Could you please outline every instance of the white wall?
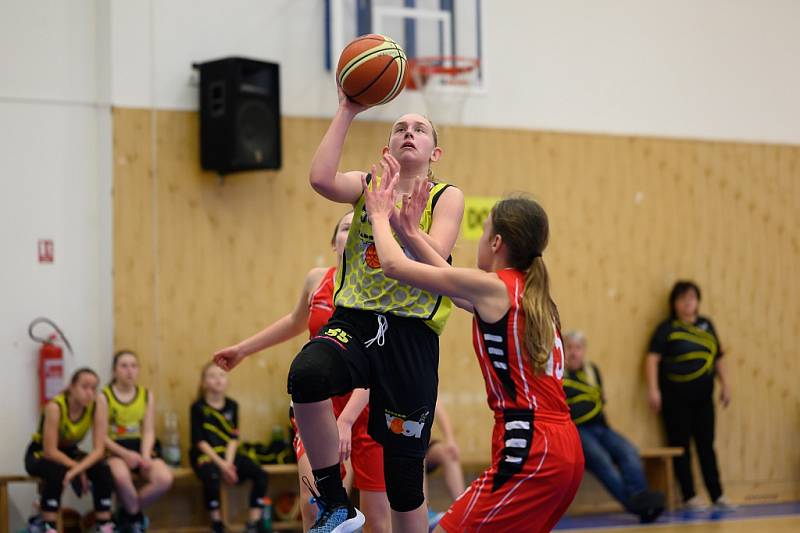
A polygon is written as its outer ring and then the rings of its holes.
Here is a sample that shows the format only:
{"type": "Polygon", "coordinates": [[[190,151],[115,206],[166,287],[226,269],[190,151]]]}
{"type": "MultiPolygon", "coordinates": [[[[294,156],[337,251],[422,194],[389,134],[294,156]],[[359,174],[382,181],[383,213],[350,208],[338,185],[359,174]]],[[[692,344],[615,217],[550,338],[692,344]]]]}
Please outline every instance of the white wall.
{"type": "MultiPolygon", "coordinates": [[[[795,143],[800,142],[800,103],[800,72],[795,58],[800,57],[800,35],[795,28],[800,16],[800,3],[793,0],[670,0],[606,0],[600,3],[583,0],[483,0],[485,52],[490,92],[484,97],[475,97],[466,103],[464,122],[470,125],[795,143]]],[[[223,5],[213,0],[114,0],[112,4],[112,100],[118,106],[197,109],[196,87],[190,83],[192,62],[239,54],[282,64],[282,106],[285,115],[330,116],[336,105],[334,83],[323,65],[323,0],[230,0],[223,5]]],[[[418,94],[406,92],[392,103],[365,116],[390,120],[408,109],[421,109],[424,105],[418,94]]]]}
{"type": "MultiPolygon", "coordinates": [[[[44,314],[62,327],[75,349],[75,357],[66,356],[67,373],[79,366],[90,366],[107,378],[112,344],[111,221],[111,140],[110,127],[107,13],[102,1],[4,1],[0,9],[0,240],[3,260],[0,264],[0,389],[2,396],[0,427],[7,428],[0,451],[0,473],[23,473],[23,455],[38,418],[36,366],[37,345],[28,338],[27,325],[34,318],[44,314]],[[50,265],[37,263],[37,239],[54,239],[56,261],[50,265]]],[[[11,491],[12,531],[30,511],[34,487],[14,484],[11,491]]]]}

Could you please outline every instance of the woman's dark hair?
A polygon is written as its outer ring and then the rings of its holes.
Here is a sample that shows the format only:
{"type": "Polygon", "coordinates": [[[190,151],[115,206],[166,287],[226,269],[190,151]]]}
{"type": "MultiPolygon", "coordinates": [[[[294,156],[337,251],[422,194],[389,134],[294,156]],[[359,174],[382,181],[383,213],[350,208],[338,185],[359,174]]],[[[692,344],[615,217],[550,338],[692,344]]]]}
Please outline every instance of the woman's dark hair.
{"type": "Polygon", "coordinates": [[[81,367],[74,371],[70,379],[69,385],[63,391],[64,395],[68,397],[69,388],[77,383],[82,375],[87,374],[93,375],[99,383],[99,376],[95,371],[90,368],[86,367],[81,367]]]}
{"type": "Polygon", "coordinates": [[[670,317],[674,319],[677,315],[675,308],[675,303],[681,296],[692,290],[696,293],[696,295],[699,302],[701,299],[701,292],[699,286],[692,281],[686,280],[679,280],[674,285],[670,293],[669,299],[670,317]]]}
{"type": "Polygon", "coordinates": [[[131,350],[124,349],[118,351],[114,353],[112,363],[112,378],[110,384],[115,384],[115,379],[113,376],[114,371],[118,362],[120,358],[126,355],[130,355],[134,357],[138,362],[138,356],[135,352],[131,350]]]}
{"type": "Polygon", "coordinates": [[[525,326],[524,343],[536,371],[541,373],[545,368],[555,343],[555,328],[560,328],[558,310],[550,294],[550,282],[548,272],[541,255],[549,241],[549,224],[546,212],[536,201],[522,197],[512,197],[497,202],[491,212],[492,229],[495,234],[499,234],[508,251],[507,256],[510,266],[526,273],[522,301],[526,321],[525,326]]]}
{"type": "Polygon", "coordinates": [[[83,367],[76,370],[72,375],[70,381],[70,385],[75,385],[83,374],[90,374],[99,380],[99,376],[95,371],[87,367],[83,367]]]}
{"type": "Polygon", "coordinates": [[[337,233],[338,233],[339,227],[343,219],[349,214],[353,213],[355,212],[351,209],[341,216],[338,220],[334,228],[334,229],[331,240],[331,246],[335,246],[337,233]]]}
{"type": "Polygon", "coordinates": [[[114,353],[112,363],[112,369],[115,368],[120,358],[125,355],[131,355],[138,360],[138,356],[135,352],[131,350],[124,349],[118,351],[114,353]]]}

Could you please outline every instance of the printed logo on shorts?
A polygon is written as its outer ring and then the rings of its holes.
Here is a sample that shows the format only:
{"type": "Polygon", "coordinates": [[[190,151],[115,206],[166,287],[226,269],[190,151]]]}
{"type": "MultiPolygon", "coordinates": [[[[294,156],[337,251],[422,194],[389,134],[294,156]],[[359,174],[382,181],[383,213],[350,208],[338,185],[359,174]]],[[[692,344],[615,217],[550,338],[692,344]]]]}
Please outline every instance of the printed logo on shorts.
{"type": "Polygon", "coordinates": [[[352,336],[340,328],[329,328],[324,331],[324,335],[331,337],[338,340],[342,343],[347,344],[352,336]]]}
{"type": "Polygon", "coordinates": [[[425,421],[430,413],[429,409],[425,411],[419,416],[411,415],[407,416],[385,410],[385,414],[387,427],[392,433],[399,435],[401,434],[407,437],[420,438],[425,425],[425,421]]]}

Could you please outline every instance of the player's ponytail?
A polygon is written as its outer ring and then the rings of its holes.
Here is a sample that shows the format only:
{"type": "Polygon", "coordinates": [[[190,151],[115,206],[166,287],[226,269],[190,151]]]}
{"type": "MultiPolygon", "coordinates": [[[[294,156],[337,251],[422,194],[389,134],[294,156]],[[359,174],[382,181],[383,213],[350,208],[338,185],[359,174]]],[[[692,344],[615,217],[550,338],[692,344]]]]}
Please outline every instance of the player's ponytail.
{"type": "Polygon", "coordinates": [[[531,359],[535,372],[542,372],[546,366],[555,342],[555,328],[559,327],[559,320],[557,308],[550,294],[550,283],[548,271],[541,255],[547,245],[549,236],[549,222],[544,209],[535,201],[520,196],[499,201],[492,210],[492,224],[494,232],[500,235],[508,251],[507,257],[511,267],[525,272],[525,284],[522,297],[522,305],[525,315],[525,327],[524,344],[531,359]]]}
{"type": "Polygon", "coordinates": [[[544,370],[555,342],[555,326],[558,321],[556,307],[550,295],[550,282],[546,266],[541,256],[536,256],[526,273],[525,284],[522,301],[526,319],[525,337],[524,339],[526,347],[533,361],[534,368],[538,373],[544,370]]]}

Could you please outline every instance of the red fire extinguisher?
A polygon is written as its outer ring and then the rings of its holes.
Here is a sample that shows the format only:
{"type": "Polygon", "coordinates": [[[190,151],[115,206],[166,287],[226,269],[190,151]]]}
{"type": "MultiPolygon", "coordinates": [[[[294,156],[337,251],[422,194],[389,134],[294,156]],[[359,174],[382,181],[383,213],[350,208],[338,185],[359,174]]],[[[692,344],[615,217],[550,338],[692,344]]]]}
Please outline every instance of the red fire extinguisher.
{"type": "Polygon", "coordinates": [[[55,342],[60,338],[72,355],[72,348],[69,342],[57,325],[47,318],[40,317],[33,320],[29,326],[29,336],[35,341],[40,342],[38,371],[39,379],[40,405],[43,406],[64,388],[64,366],[63,349],[55,342]],[[33,331],[34,327],[42,322],[51,326],[58,334],[52,333],[45,338],[36,336],[33,331]]]}

